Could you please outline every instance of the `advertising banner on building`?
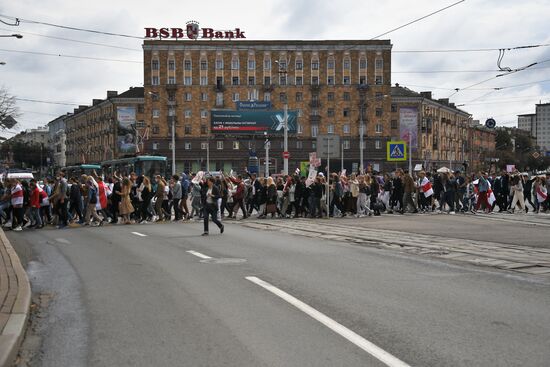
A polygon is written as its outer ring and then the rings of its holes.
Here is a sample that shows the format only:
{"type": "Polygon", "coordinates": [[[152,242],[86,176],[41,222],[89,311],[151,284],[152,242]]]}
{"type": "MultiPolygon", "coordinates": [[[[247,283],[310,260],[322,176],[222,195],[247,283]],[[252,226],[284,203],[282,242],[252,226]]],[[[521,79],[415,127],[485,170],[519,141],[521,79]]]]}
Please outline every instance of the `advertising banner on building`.
{"type": "Polygon", "coordinates": [[[118,152],[122,154],[132,154],[137,152],[136,137],[135,125],[136,123],[136,111],[135,107],[117,107],[117,144],[118,152]]]}
{"type": "MultiPolygon", "coordinates": [[[[270,135],[276,134],[281,136],[284,132],[284,111],[211,111],[211,128],[212,132],[222,134],[262,134],[266,133],[270,135]]],[[[297,130],[297,115],[296,111],[288,111],[287,119],[288,123],[288,132],[293,135],[297,130]]]]}
{"type": "Polygon", "coordinates": [[[271,109],[271,102],[269,101],[238,101],[237,103],[236,101],[236,106],[237,110],[267,110],[271,109]]]}
{"type": "Polygon", "coordinates": [[[418,114],[418,109],[415,107],[402,107],[399,112],[400,124],[400,138],[408,144],[413,148],[417,148],[418,114]]]}

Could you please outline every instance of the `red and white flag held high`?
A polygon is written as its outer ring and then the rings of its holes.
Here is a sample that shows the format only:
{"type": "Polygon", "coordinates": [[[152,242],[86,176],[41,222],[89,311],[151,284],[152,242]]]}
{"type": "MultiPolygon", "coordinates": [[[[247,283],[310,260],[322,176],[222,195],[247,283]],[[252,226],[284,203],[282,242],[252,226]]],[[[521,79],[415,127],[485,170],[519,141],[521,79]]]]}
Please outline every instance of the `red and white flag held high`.
{"type": "Polygon", "coordinates": [[[434,193],[432,188],[432,184],[431,183],[427,177],[424,177],[421,182],[422,192],[423,192],[425,197],[430,197],[434,193]]]}

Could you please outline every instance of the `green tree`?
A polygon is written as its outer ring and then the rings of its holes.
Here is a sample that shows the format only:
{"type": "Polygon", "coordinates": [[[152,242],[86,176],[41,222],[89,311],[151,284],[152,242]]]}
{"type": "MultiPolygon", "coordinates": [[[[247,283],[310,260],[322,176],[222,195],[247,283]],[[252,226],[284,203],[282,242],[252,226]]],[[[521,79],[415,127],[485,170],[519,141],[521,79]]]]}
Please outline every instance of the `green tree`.
{"type": "Polygon", "coordinates": [[[512,143],[511,138],[509,134],[506,130],[502,129],[497,129],[497,133],[495,138],[496,146],[496,150],[505,151],[511,151],[512,149],[512,143]]]}

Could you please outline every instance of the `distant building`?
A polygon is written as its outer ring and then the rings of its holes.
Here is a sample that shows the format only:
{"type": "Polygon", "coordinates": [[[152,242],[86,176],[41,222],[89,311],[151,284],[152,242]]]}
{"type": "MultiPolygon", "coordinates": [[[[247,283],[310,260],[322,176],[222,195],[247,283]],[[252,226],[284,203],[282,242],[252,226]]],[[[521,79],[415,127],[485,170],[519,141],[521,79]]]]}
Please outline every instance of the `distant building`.
{"type": "Polygon", "coordinates": [[[66,127],[65,120],[73,114],[67,113],[66,115],[62,115],[55,119],[49,122],[47,125],[49,133],[48,141],[48,145],[50,150],[50,166],[55,169],[66,166],[66,127]]]}
{"type": "Polygon", "coordinates": [[[542,103],[536,105],[536,114],[535,127],[537,144],[542,150],[547,152],[550,151],[550,103],[542,103]]]}
{"type": "Polygon", "coordinates": [[[536,114],[521,114],[523,115],[518,115],[518,128],[524,131],[526,131],[530,132],[531,136],[535,137],[536,135],[536,114]]]}
{"type": "Polygon", "coordinates": [[[107,91],[107,99],[94,99],[91,106],[79,106],[72,115],[65,119],[66,129],[66,166],[85,163],[97,163],[102,161],[134,155],[142,151],[140,144],[142,137],[147,133],[143,119],[144,105],[144,87],[132,87],[119,95],[117,91],[107,91]]]}
{"type": "Polygon", "coordinates": [[[21,142],[31,144],[41,144],[46,148],[48,143],[49,132],[47,127],[39,127],[34,129],[28,129],[14,136],[5,142],[21,142]]]}

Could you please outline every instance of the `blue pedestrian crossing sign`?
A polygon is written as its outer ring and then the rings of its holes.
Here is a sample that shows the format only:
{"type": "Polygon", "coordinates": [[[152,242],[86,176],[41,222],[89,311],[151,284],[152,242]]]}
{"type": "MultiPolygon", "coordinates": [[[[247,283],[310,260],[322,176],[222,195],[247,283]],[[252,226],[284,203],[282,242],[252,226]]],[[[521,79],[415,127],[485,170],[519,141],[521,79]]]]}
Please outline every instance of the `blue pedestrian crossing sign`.
{"type": "Polygon", "coordinates": [[[406,161],[407,159],[406,143],[403,141],[390,141],[388,142],[387,143],[387,161],[406,161]]]}

